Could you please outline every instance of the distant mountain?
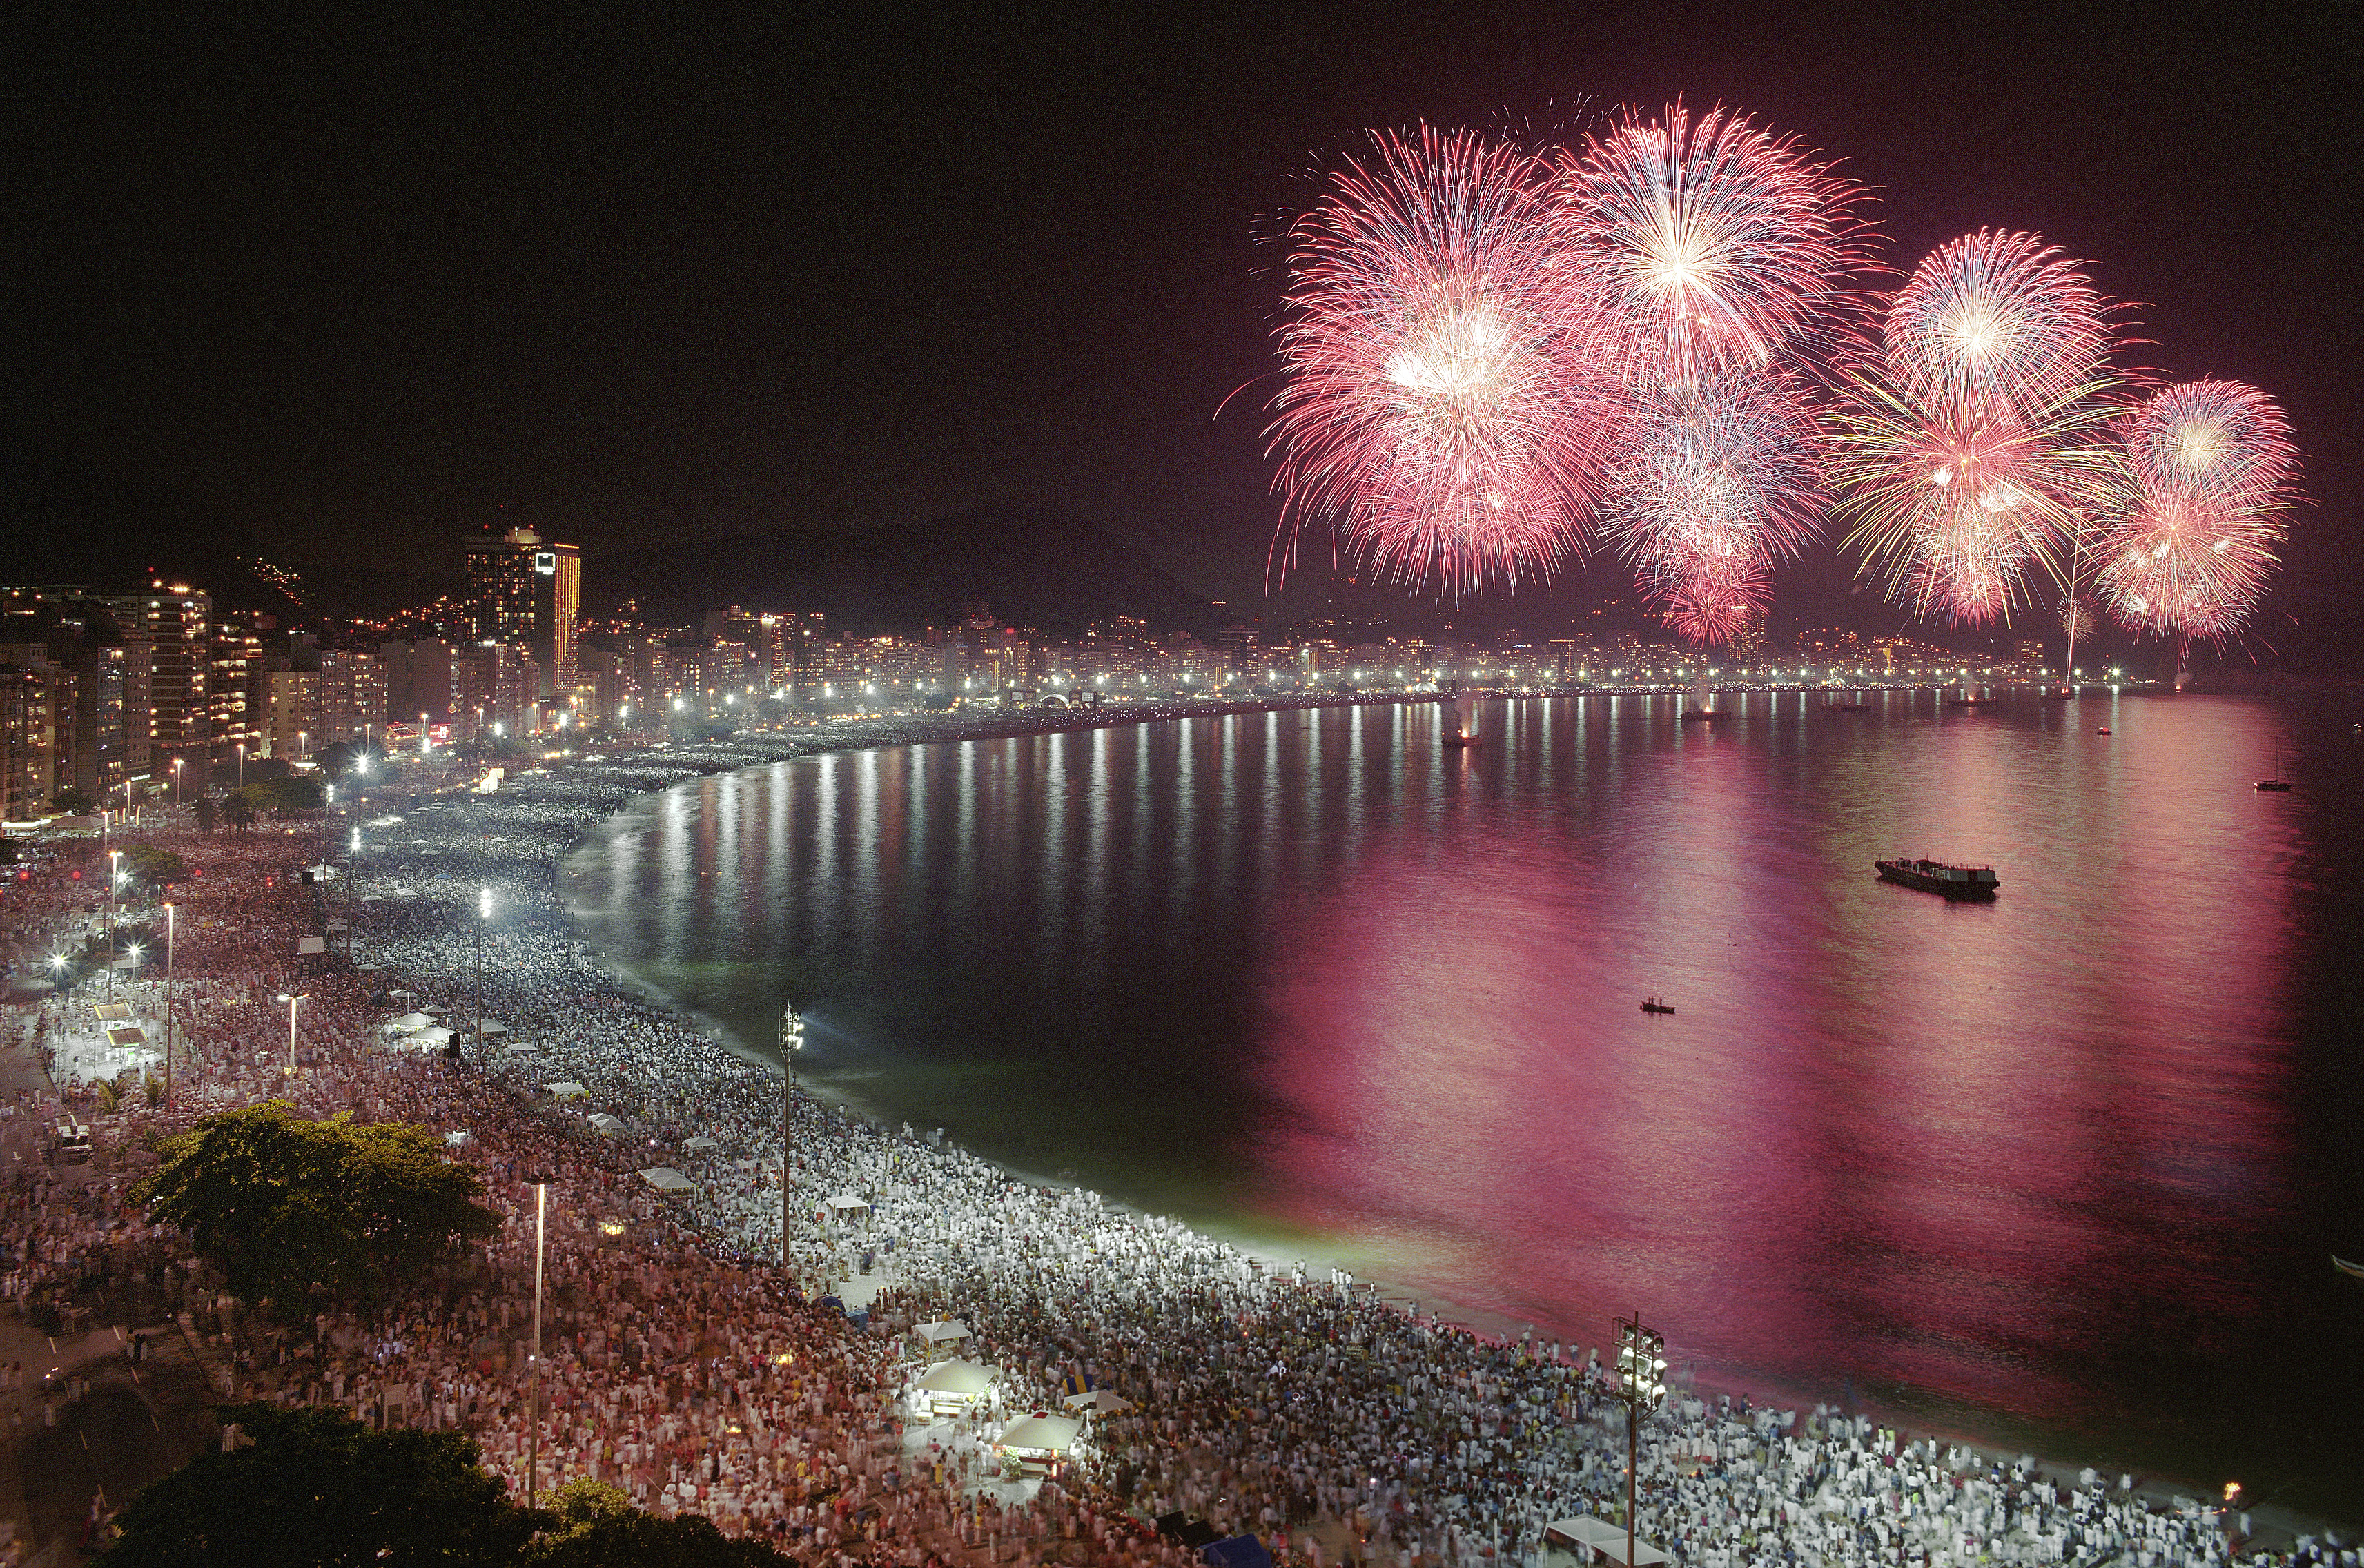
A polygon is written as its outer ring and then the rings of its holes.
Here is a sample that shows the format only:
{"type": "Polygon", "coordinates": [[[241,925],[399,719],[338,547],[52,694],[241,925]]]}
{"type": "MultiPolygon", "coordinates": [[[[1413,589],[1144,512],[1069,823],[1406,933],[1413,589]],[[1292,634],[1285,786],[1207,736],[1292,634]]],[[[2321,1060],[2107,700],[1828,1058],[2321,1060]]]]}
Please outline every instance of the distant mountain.
{"type": "Polygon", "coordinates": [[[263,611],[292,623],[313,614],[377,617],[459,588],[461,578],[384,572],[365,567],[295,568],[285,557],[204,503],[174,490],[127,481],[47,449],[12,443],[0,457],[0,582],[30,585],[80,585],[97,591],[139,592],[154,578],[201,587],[225,612],[263,611]]]}
{"type": "Polygon", "coordinates": [[[951,624],[969,601],[983,599],[1004,624],[1034,627],[1053,636],[1080,637],[1091,622],[1117,616],[1139,617],[1159,631],[1181,627],[1207,635],[1226,622],[1223,611],[1183,589],[1146,555],[1085,518],[1050,509],[994,505],[922,525],[870,527],[824,531],[775,530],[683,546],[663,546],[585,560],[584,573],[585,607],[603,612],[628,598],[637,599],[645,620],[679,625],[735,603],[751,610],[820,611],[831,628],[870,634],[951,624]]]}

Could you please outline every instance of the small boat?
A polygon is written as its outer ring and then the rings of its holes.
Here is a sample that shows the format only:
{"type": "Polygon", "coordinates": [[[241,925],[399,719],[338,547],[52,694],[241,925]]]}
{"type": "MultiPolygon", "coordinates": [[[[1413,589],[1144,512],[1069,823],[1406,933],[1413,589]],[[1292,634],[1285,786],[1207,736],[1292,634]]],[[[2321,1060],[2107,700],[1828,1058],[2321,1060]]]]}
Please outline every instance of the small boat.
{"type": "Polygon", "coordinates": [[[2256,790],[2261,792],[2287,793],[2292,789],[2292,783],[2280,776],[2281,773],[2280,762],[2280,745],[2277,741],[2274,773],[2272,776],[2258,781],[2255,785],[2256,790]]]}
{"type": "Polygon", "coordinates": [[[1959,867],[1925,859],[1897,859],[1874,862],[1879,878],[1941,895],[1950,901],[1994,899],[1999,890],[1999,880],[1991,867],[1959,867]]]}
{"type": "Polygon", "coordinates": [[[1738,717],[1738,710],[1718,709],[1696,709],[1684,711],[1680,717],[1682,722],[1702,721],[1709,722],[1738,717]]]}
{"type": "Polygon", "coordinates": [[[2346,1274],[2364,1279],[2364,1265],[2345,1260],[2333,1253],[2330,1258],[2336,1268],[2346,1274]]]}
{"type": "Polygon", "coordinates": [[[1675,1006],[1652,996],[1640,1005],[1640,1010],[1647,1014],[1673,1015],[1676,1011],[1675,1006]]]}
{"type": "Polygon", "coordinates": [[[2113,732],[2110,727],[2099,727],[2096,731],[2097,735],[2105,736],[2111,735],[2113,732]]]}
{"type": "Polygon", "coordinates": [[[1474,748],[1482,745],[1482,736],[1478,734],[1455,732],[1443,737],[1442,745],[1446,748],[1474,748]]]}

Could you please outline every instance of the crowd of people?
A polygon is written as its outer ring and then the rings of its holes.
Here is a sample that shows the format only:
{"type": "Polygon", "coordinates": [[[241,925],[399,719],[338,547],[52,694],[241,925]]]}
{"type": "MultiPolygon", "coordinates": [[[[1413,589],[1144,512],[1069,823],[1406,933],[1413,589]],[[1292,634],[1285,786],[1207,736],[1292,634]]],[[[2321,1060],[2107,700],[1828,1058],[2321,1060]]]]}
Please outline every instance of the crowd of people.
{"type": "MultiPolygon", "coordinates": [[[[811,742],[759,737],[580,758],[510,777],[494,795],[372,787],[332,814],[243,834],[201,833],[172,813],[139,829],[200,871],[177,885],[173,962],[118,981],[117,995],[176,1050],[170,1103],[149,1083],[59,1084],[65,1108],[94,1122],[110,1174],[65,1196],[25,1161],[0,1223],[0,1275],[19,1304],[69,1302],[100,1257],[149,1277],[225,1395],[347,1406],[374,1420],[466,1430],[520,1496],[589,1476],[660,1512],[696,1511],[809,1562],[1182,1563],[1188,1538],[1254,1533],[1286,1561],[1436,1565],[1530,1561],[1588,1529],[1624,1529],[1627,1418],[1596,1349],[1470,1333],[1339,1277],[1316,1279],[1076,1187],[1031,1183],[933,1134],[882,1125],[784,1084],[777,1071],[592,962],[565,922],[558,862],[602,814],[683,778],[778,760],[811,742]],[[306,1111],[425,1124],[482,1174],[504,1230],[386,1313],[287,1326],[233,1300],[121,1198],[158,1130],[276,1096],[306,1111]],[[994,1441],[1009,1418],[1056,1413],[1087,1389],[1112,1393],[1058,1463],[1023,1468],[994,1441]],[[990,1389],[951,1413],[912,1385],[955,1351],[991,1375],[990,1389]],[[547,1309],[533,1323],[538,1214],[547,1309]]],[[[2267,1551],[2237,1511],[1902,1433],[1827,1409],[1774,1410],[1679,1390],[1636,1430],[1637,1535],[1687,1568],[2066,1562],[2158,1568],[2358,1559],[2325,1538],[2267,1551]]],[[[10,886],[6,917],[23,951],[93,914],[59,858],[10,886]]],[[[86,994],[14,1008],[12,1042],[39,1053],[90,1028],[86,994]]]]}

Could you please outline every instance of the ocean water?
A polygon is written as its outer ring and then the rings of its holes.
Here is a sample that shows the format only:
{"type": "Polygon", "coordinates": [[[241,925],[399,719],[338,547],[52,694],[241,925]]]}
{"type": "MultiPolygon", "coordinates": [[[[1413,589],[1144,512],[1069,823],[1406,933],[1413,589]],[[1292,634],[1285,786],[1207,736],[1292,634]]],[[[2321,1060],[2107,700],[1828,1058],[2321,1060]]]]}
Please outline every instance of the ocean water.
{"type": "Polygon", "coordinates": [[[1674,698],[1541,698],[1485,706],[1481,749],[1445,751],[1433,706],[1341,707],[818,755],[681,785],[611,820],[568,863],[571,905],[596,947],[752,1042],[767,1041],[783,1000],[809,1018],[804,1070],[880,1114],[1258,1244],[1595,1345],[1637,1308],[1701,1382],[1854,1404],[1932,1429],[2364,1516],[2364,1282],[2334,1272],[2331,1253],[2364,1259],[2364,736],[2328,705],[2155,694],[1962,709],[1900,692],[1851,714],[1760,693],[1714,728],[1678,722],[1674,698]],[[1897,852],[1995,865],[2001,898],[1963,906],[1877,881],[1870,862],[1897,852]],[[2292,795],[2256,793],[2280,751],[2292,795]]]}

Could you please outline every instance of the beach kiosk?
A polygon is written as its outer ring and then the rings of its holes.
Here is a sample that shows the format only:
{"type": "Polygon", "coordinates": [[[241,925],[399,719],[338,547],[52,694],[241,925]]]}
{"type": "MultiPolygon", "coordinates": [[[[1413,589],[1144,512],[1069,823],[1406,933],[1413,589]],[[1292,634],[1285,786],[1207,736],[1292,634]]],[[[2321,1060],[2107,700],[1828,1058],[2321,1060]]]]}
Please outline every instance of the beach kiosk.
{"type": "Polygon", "coordinates": [[[1038,1413],[1014,1419],[1003,1431],[997,1446],[1006,1459],[1015,1459],[1020,1477],[1049,1479],[1058,1474],[1065,1455],[1080,1430],[1080,1421],[1068,1418],[1038,1413]]]}
{"type": "Polygon", "coordinates": [[[1603,1560],[1628,1568],[1648,1568],[1669,1562],[1667,1552],[1646,1541],[1636,1540],[1634,1564],[1626,1564],[1627,1534],[1624,1529],[1588,1515],[1553,1521],[1546,1526],[1546,1545],[1573,1546],[1578,1563],[1589,1565],[1603,1560]]]}
{"type": "Polygon", "coordinates": [[[935,1364],[915,1381],[912,1390],[913,1402],[925,1418],[932,1419],[961,1412],[990,1391],[994,1376],[992,1368],[955,1358],[935,1364]]]}
{"type": "Polygon", "coordinates": [[[971,1331],[966,1324],[959,1320],[939,1320],[916,1326],[912,1331],[923,1343],[926,1357],[931,1362],[940,1356],[955,1353],[960,1342],[970,1337],[971,1331]]]}

